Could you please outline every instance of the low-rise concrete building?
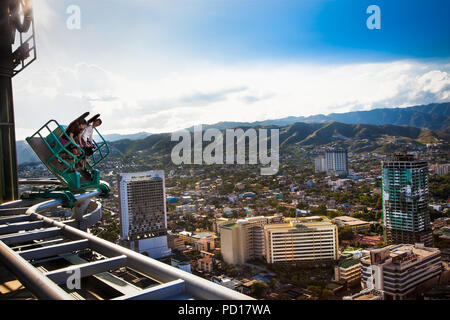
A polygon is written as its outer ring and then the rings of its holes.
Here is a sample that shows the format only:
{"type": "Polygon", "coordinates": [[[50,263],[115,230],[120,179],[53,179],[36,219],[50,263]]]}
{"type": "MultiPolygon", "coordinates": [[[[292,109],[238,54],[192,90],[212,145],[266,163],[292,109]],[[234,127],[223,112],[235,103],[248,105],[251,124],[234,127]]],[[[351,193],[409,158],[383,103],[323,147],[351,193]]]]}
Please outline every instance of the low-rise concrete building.
{"type": "Polygon", "coordinates": [[[191,236],[191,241],[193,246],[195,250],[200,251],[211,251],[215,249],[215,240],[216,236],[210,233],[203,233],[199,234],[196,234],[191,236]]]}
{"type": "Polygon", "coordinates": [[[370,222],[365,221],[355,218],[347,216],[340,216],[335,218],[331,221],[340,227],[349,227],[354,231],[363,231],[368,230],[371,224],[370,222]]]}
{"type": "Polygon", "coordinates": [[[348,259],[339,263],[335,268],[335,281],[339,281],[343,280],[349,283],[356,281],[360,281],[361,277],[361,264],[359,259],[348,259]]]}
{"type": "Polygon", "coordinates": [[[204,272],[211,273],[213,270],[213,258],[210,258],[212,257],[207,255],[202,258],[197,260],[197,269],[204,272]]]}
{"type": "Polygon", "coordinates": [[[171,265],[186,272],[191,273],[191,265],[189,261],[182,261],[172,258],[171,259],[171,265]]]}
{"type": "Polygon", "coordinates": [[[168,247],[171,249],[177,249],[184,248],[185,246],[185,242],[183,238],[177,235],[169,234],[168,237],[168,247]]]}
{"type": "Polygon", "coordinates": [[[401,244],[393,246],[369,251],[371,256],[361,259],[361,269],[362,273],[361,284],[364,289],[373,289],[383,291],[386,299],[403,299],[415,293],[418,288],[425,288],[434,284],[438,281],[443,269],[440,254],[440,250],[436,248],[425,247],[421,244],[412,245],[410,244],[401,244]]]}

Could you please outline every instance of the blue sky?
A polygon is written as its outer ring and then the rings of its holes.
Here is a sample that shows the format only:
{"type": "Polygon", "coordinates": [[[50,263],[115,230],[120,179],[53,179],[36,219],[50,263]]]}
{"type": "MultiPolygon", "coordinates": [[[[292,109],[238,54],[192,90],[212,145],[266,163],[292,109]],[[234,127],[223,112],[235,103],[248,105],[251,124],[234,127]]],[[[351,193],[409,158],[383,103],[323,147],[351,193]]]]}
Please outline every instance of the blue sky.
{"type": "Polygon", "coordinates": [[[94,112],[101,112],[104,119],[104,130],[108,132],[170,131],[200,123],[212,123],[220,121],[254,121],[285,116],[363,110],[379,107],[393,107],[449,100],[450,44],[450,1],[362,0],[164,0],[35,0],[38,59],[29,69],[15,79],[15,90],[19,137],[26,135],[48,118],[56,118],[65,123],[85,109],[94,112]],[[381,30],[370,30],[366,27],[367,7],[375,4],[381,8],[381,30]],[[78,5],[81,11],[81,30],[68,30],[66,8],[71,5],[78,5]],[[43,112],[36,117],[30,115],[27,108],[38,103],[43,112]],[[60,105],[68,106],[69,112],[62,112],[60,105]]]}
{"type": "MultiPolygon", "coordinates": [[[[214,15],[200,15],[196,21],[191,21],[185,25],[186,45],[193,48],[198,54],[198,48],[206,49],[211,47],[229,58],[267,58],[320,60],[332,57],[340,62],[355,59],[359,61],[386,60],[400,58],[428,58],[447,57],[450,51],[450,22],[447,15],[450,10],[450,1],[375,1],[353,0],[325,1],[315,0],[311,1],[230,1],[216,7],[213,3],[224,3],[211,1],[209,9],[221,12],[214,15]],[[376,4],[381,8],[382,18],[382,30],[369,30],[366,26],[366,8],[372,4],[376,4]]],[[[212,54],[219,54],[214,49],[212,54]]]]}
{"type": "MultiPolygon", "coordinates": [[[[245,59],[307,59],[318,60],[335,56],[340,59],[356,59],[360,61],[369,61],[402,58],[447,58],[450,51],[450,21],[448,17],[450,2],[446,0],[384,0],[280,0],[170,0],[166,1],[138,0],[114,0],[64,1],[46,1],[53,4],[61,26],[66,16],[61,14],[69,4],[78,4],[82,11],[83,29],[78,33],[80,41],[96,41],[98,45],[125,49],[127,44],[134,48],[158,51],[170,48],[176,48],[200,58],[240,60],[245,59]],[[366,26],[366,8],[374,3],[381,8],[382,30],[369,30],[366,26]]],[[[62,32],[61,38],[68,32],[62,32]]]]}

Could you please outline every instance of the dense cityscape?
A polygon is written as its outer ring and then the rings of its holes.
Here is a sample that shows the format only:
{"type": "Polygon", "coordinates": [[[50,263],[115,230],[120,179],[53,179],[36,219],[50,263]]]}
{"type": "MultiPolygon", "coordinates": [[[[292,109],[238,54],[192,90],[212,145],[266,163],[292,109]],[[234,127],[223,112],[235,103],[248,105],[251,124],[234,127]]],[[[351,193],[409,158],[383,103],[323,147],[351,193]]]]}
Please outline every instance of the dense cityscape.
{"type": "MultiPolygon", "coordinates": [[[[401,146],[398,152],[390,154],[348,152],[344,145],[315,149],[289,150],[281,155],[280,172],[275,176],[260,176],[257,166],[242,165],[186,166],[158,165],[162,158],[154,158],[155,164],[145,165],[139,155],[128,158],[126,163],[118,157],[103,164],[106,179],[111,185],[112,197],[103,200],[103,219],[90,229],[92,233],[214,282],[259,299],[358,299],[431,299],[448,297],[450,244],[448,197],[449,179],[448,146],[442,141],[402,155],[408,145],[401,146]],[[392,288],[382,281],[383,273],[372,276],[373,285],[368,284],[368,271],[380,265],[390,268],[421,268],[420,276],[404,288],[402,282],[409,283],[409,278],[401,278],[401,283],[392,288]],[[410,201],[404,199],[406,191],[406,197],[415,196],[412,208],[404,205],[410,201]],[[121,201],[129,201],[135,208],[121,208],[121,201]],[[130,217],[132,212],[141,213],[142,218],[130,217]],[[144,183],[130,191],[133,182],[144,183]],[[375,255],[384,257],[375,264],[375,255]],[[424,263],[433,257],[433,264],[424,263]],[[150,184],[144,188],[146,179],[150,184]]],[[[42,166],[24,165],[19,173],[23,177],[43,176],[46,172],[42,166]]]]}

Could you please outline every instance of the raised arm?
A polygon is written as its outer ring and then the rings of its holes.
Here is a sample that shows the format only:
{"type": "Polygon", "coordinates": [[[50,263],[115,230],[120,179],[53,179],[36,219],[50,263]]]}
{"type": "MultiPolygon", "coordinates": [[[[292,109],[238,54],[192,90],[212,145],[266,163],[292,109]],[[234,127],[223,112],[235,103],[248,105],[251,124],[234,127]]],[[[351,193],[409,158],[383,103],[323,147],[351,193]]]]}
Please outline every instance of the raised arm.
{"type": "Polygon", "coordinates": [[[83,144],[81,140],[82,140],[82,133],[80,132],[77,137],[78,142],[77,142],[79,146],[83,146],[83,144]]]}

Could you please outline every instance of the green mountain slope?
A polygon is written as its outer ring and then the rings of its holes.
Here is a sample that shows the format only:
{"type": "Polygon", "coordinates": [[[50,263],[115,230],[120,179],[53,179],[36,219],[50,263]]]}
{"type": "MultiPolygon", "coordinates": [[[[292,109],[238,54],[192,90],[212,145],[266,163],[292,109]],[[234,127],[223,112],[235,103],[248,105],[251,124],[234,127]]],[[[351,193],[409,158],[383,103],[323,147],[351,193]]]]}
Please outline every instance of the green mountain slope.
{"type": "MultiPolygon", "coordinates": [[[[296,123],[286,126],[258,126],[253,128],[278,128],[280,131],[280,145],[281,149],[291,146],[306,147],[312,148],[337,144],[343,145],[355,152],[367,152],[377,150],[381,150],[389,145],[389,149],[396,148],[399,144],[408,143],[418,146],[423,146],[427,143],[435,143],[437,142],[450,143],[450,134],[442,131],[436,131],[412,127],[389,125],[384,125],[380,126],[367,124],[348,124],[337,122],[330,122],[326,123],[296,123]]],[[[116,141],[111,144],[114,150],[121,155],[143,154],[147,155],[164,156],[170,155],[172,148],[179,142],[171,142],[171,134],[154,134],[144,139],[135,141],[127,140],[116,141]]],[[[210,142],[204,142],[203,145],[207,145],[210,142]]]]}
{"type": "Polygon", "coordinates": [[[361,124],[384,125],[388,124],[415,127],[434,130],[449,131],[450,125],[450,102],[438,103],[402,108],[382,108],[365,111],[358,111],[342,113],[334,113],[327,115],[322,114],[305,117],[302,116],[298,117],[293,116],[280,119],[252,122],[220,122],[213,125],[204,125],[205,129],[211,127],[221,129],[240,127],[271,125],[284,126],[299,122],[308,123],[325,123],[333,121],[350,124],[361,124]]]}

